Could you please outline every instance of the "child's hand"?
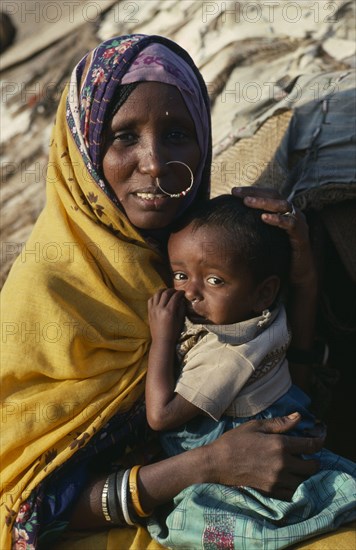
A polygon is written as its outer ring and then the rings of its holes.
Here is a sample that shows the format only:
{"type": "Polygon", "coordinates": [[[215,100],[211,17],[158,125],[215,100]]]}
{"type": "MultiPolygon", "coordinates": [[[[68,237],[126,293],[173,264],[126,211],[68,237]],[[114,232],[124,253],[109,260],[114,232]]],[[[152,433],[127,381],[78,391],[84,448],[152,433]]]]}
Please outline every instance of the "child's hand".
{"type": "Polygon", "coordinates": [[[175,342],[177,340],[182,328],[185,312],[184,295],[184,291],[178,291],[171,288],[159,290],[148,302],[148,314],[152,339],[164,339],[175,342]]]}

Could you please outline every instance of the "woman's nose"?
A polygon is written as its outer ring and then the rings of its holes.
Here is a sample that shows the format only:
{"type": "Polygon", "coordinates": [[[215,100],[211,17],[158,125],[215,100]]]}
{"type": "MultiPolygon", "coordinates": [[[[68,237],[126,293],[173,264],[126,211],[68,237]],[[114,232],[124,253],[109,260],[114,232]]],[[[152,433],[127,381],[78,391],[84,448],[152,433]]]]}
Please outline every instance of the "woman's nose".
{"type": "Polygon", "coordinates": [[[157,141],[153,139],[148,142],[146,142],[141,154],[139,162],[139,166],[141,173],[150,175],[153,178],[161,177],[167,170],[167,166],[162,149],[157,141]]]}

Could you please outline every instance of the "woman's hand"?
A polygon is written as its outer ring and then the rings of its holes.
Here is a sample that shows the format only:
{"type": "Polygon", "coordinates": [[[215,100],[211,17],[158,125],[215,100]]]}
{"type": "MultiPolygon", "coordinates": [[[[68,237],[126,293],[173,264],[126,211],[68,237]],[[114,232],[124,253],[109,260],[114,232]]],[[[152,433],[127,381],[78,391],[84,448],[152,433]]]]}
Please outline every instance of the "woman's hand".
{"type": "Polygon", "coordinates": [[[301,456],[315,453],[322,449],[324,438],[302,438],[284,435],[296,426],[302,417],[297,413],[285,417],[263,420],[250,421],[227,432],[211,444],[188,451],[162,461],[142,467],[140,471],[140,496],[145,509],[153,509],[158,505],[168,501],[185,488],[196,483],[218,483],[230,486],[246,486],[254,488],[268,495],[284,500],[290,500],[298,485],[319,470],[318,461],[313,459],[304,460],[301,456]]]}
{"type": "Polygon", "coordinates": [[[316,273],[310,243],[308,226],[304,215],[299,209],[295,209],[295,215],[282,215],[292,211],[291,203],[281,197],[277,191],[272,189],[253,187],[237,187],[232,189],[232,194],[243,199],[246,206],[267,211],[262,216],[263,221],[268,224],[286,230],[289,236],[292,250],[292,261],[290,277],[290,284],[297,286],[306,286],[312,284],[316,284],[316,273]]]}
{"type": "Polygon", "coordinates": [[[249,486],[277,498],[285,500],[290,500],[298,485],[317,471],[319,467],[318,462],[313,459],[304,460],[301,455],[312,454],[320,450],[324,442],[324,438],[305,438],[282,435],[296,426],[300,420],[300,416],[297,412],[289,416],[271,419],[250,421],[226,433],[213,443],[206,447],[210,454],[209,458],[212,462],[218,476],[216,482],[228,485],[249,486]]]}
{"type": "Polygon", "coordinates": [[[184,296],[184,292],[170,288],[159,290],[148,302],[148,315],[152,340],[161,339],[165,339],[171,342],[176,342],[182,328],[185,313],[184,296]]]}
{"type": "MultiPolygon", "coordinates": [[[[161,461],[143,466],[139,471],[138,480],[140,500],[144,510],[153,510],[158,506],[168,502],[188,486],[198,483],[218,483],[231,486],[246,486],[254,488],[268,495],[284,500],[290,500],[298,485],[317,471],[319,467],[317,460],[312,459],[304,460],[301,456],[315,453],[320,450],[324,442],[323,438],[302,438],[283,435],[298,424],[301,416],[297,413],[285,417],[263,420],[251,421],[227,432],[211,444],[191,450],[161,461]]],[[[99,527],[108,527],[102,512],[101,497],[106,476],[93,481],[84,491],[74,507],[71,522],[71,529],[85,529],[99,527]]]]}

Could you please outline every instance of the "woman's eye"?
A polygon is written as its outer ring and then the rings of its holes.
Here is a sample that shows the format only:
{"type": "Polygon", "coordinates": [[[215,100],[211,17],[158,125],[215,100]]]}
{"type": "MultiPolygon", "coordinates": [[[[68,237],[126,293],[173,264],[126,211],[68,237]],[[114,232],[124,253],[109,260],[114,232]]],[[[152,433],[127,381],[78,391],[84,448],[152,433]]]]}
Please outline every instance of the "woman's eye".
{"type": "Polygon", "coordinates": [[[173,279],[177,281],[181,281],[186,279],[187,278],[185,274],[181,272],[176,272],[174,273],[173,274],[173,279]]]}
{"type": "Polygon", "coordinates": [[[170,140],[178,142],[185,141],[189,138],[189,134],[187,132],[180,130],[170,130],[167,135],[170,140]]]}
{"type": "Polygon", "coordinates": [[[114,141],[117,142],[128,143],[132,143],[136,142],[137,138],[137,137],[134,133],[130,132],[122,132],[114,135],[114,141]]]}
{"type": "Polygon", "coordinates": [[[225,282],[221,279],[221,278],[213,276],[212,276],[207,279],[208,283],[214,286],[221,285],[225,282]]]}

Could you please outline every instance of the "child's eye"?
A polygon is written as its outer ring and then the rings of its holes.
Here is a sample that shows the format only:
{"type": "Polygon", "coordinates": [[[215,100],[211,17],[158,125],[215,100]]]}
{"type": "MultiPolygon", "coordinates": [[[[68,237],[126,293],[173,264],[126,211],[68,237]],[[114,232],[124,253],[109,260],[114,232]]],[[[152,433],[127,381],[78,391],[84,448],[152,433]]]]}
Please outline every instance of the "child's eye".
{"type": "Polygon", "coordinates": [[[181,272],[177,272],[173,273],[173,279],[179,281],[184,280],[188,277],[183,273],[181,272]]]}
{"type": "Polygon", "coordinates": [[[221,278],[213,276],[210,276],[207,280],[209,284],[213,285],[214,286],[220,285],[224,284],[224,282],[221,278]]]}

